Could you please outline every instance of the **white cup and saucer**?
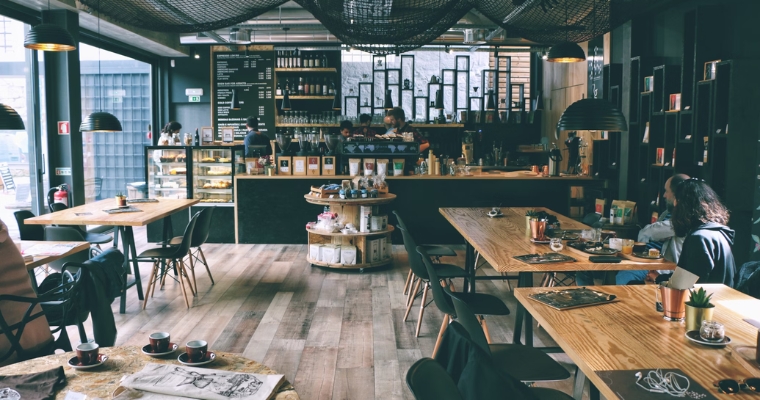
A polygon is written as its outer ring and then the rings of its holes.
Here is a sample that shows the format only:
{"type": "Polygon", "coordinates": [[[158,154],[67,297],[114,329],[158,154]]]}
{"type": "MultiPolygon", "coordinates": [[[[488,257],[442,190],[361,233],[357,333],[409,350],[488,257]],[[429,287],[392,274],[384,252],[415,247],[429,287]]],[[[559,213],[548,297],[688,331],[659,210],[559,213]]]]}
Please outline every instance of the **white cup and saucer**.
{"type": "Polygon", "coordinates": [[[503,216],[503,214],[500,209],[501,208],[495,207],[493,209],[487,213],[488,216],[492,218],[499,217],[503,216]]]}

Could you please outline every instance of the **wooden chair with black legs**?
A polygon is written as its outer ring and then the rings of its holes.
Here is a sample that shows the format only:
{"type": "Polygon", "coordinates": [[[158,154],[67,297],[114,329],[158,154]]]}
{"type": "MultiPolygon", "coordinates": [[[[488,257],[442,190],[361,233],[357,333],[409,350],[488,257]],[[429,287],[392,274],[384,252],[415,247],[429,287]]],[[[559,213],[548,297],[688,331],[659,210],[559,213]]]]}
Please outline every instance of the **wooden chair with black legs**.
{"type": "Polygon", "coordinates": [[[154,248],[144,251],[137,256],[138,261],[152,261],[153,265],[152,270],[145,293],[143,305],[143,310],[147,307],[148,298],[154,296],[156,284],[160,282],[162,286],[167,275],[171,276],[168,272],[167,265],[173,265],[176,269],[176,277],[171,277],[180,284],[184,297],[187,308],[191,308],[184,283],[184,278],[187,278],[192,292],[193,290],[192,283],[189,282],[189,276],[185,268],[184,257],[188,255],[193,235],[193,231],[196,225],[200,213],[196,213],[189,222],[185,230],[179,245],[175,246],[154,248]],[[161,261],[166,260],[166,265],[162,266],[161,261]]]}
{"type": "Polygon", "coordinates": [[[466,330],[472,340],[492,358],[496,367],[518,380],[530,382],[543,381],[557,381],[569,378],[570,374],[564,367],[541,350],[519,344],[489,344],[480,322],[475,313],[475,306],[470,306],[466,294],[457,292],[453,293],[444,287],[443,290],[452,300],[456,314],[456,319],[466,330]]]}
{"type": "MultiPolygon", "coordinates": [[[[414,240],[408,232],[402,228],[401,229],[404,244],[408,257],[410,266],[416,278],[414,288],[410,290],[407,302],[407,308],[403,320],[406,321],[422,284],[420,308],[415,333],[415,337],[419,336],[422,318],[424,313],[424,309],[427,305],[427,294],[430,288],[430,281],[428,273],[419,253],[417,251],[417,246],[414,240]]],[[[433,264],[439,279],[447,280],[449,285],[454,285],[451,281],[454,278],[461,278],[466,279],[468,275],[464,269],[458,266],[449,264],[433,264]]],[[[436,279],[435,284],[438,284],[436,279]]]]}
{"type": "Polygon", "coordinates": [[[456,384],[443,367],[436,361],[430,358],[422,358],[414,363],[407,372],[406,377],[407,385],[414,396],[416,400],[462,400],[463,398],[456,384]]]}
{"type": "Polygon", "coordinates": [[[0,334],[4,335],[9,344],[9,349],[4,353],[0,355],[0,364],[5,363],[15,355],[14,363],[38,357],[52,354],[58,349],[66,351],[72,351],[70,340],[65,328],[67,324],[76,324],[82,333],[84,329],[82,323],[77,316],[75,304],[81,285],[81,274],[63,271],[61,284],[53,289],[40,294],[36,298],[10,295],[0,295],[0,304],[5,304],[0,310],[0,334]],[[58,338],[43,346],[34,346],[34,348],[26,348],[22,345],[24,331],[33,321],[49,315],[49,322],[45,324],[51,326],[51,334],[60,333],[58,338]],[[13,304],[26,308],[19,321],[8,320],[2,309],[13,308],[13,304]]]}
{"type": "MultiPolygon", "coordinates": [[[[489,294],[479,293],[458,293],[459,297],[464,299],[478,317],[488,343],[491,341],[486,322],[483,316],[505,316],[510,314],[508,307],[498,298],[489,294]]],[[[432,356],[434,359],[439,349],[440,344],[448,324],[451,320],[456,318],[456,312],[449,296],[445,294],[442,286],[431,283],[431,289],[433,293],[433,298],[436,305],[439,310],[444,313],[444,317],[434,348],[432,356]]],[[[439,277],[434,266],[429,260],[427,256],[426,251],[423,247],[417,246],[417,252],[421,255],[420,259],[424,263],[430,282],[439,282],[439,277]]]]}
{"type": "MultiPolygon", "coordinates": [[[[212,285],[216,284],[215,283],[201,246],[207,241],[214,211],[216,207],[205,207],[199,214],[198,220],[194,229],[190,246],[188,253],[188,263],[186,266],[189,270],[192,276],[194,291],[194,295],[197,295],[198,291],[196,279],[194,270],[196,265],[203,264],[209,276],[212,285]]],[[[169,243],[172,246],[177,246],[181,244],[183,237],[179,236],[171,239],[169,243]]]]}
{"type": "MultiPolygon", "coordinates": [[[[429,255],[438,263],[440,263],[440,257],[454,257],[458,254],[454,250],[447,246],[431,245],[423,245],[426,249],[429,255]]],[[[409,269],[402,294],[408,295],[408,291],[411,290],[411,285],[414,280],[413,270],[409,269]]],[[[399,228],[409,232],[406,224],[398,212],[394,210],[393,213],[397,220],[397,225],[399,228]]]]}

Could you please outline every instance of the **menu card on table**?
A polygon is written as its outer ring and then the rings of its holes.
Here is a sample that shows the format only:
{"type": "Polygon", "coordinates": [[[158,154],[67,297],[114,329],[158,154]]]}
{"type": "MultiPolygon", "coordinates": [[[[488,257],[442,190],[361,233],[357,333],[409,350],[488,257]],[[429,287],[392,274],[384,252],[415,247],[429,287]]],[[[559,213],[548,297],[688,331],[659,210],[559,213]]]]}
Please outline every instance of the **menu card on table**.
{"type": "Polygon", "coordinates": [[[56,256],[64,254],[68,252],[77,247],[79,243],[59,243],[53,244],[39,243],[23,250],[23,256],[56,256]]]}

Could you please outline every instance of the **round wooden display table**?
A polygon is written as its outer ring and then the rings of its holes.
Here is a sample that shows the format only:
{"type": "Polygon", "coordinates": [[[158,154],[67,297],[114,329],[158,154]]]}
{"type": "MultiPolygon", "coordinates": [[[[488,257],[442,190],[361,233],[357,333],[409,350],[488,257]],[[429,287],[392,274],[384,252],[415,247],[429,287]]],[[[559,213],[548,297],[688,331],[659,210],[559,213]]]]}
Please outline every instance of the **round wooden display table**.
{"type": "MultiPolygon", "coordinates": [[[[75,370],[67,365],[67,360],[77,355],[71,352],[42,357],[14,364],[0,368],[0,375],[17,375],[41,372],[63,366],[67,381],[65,387],[56,394],[56,399],[61,400],[66,397],[66,393],[70,391],[82,393],[91,398],[111,399],[113,391],[118,387],[123,376],[140,371],[147,363],[172,364],[181,365],[176,359],[182,352],[183,346],[172,354],[162,358],[152,358],[142,353],[138,347],[126,346],[101,348],[99,353],[108,355],[109,359],[101,366],[87,370],[75,370]]],[[[247,373],[266,374],[276,374],[278,373],[257,362],[231,353],[221,352],[215,352],[216,360],[212,363],[199,368],[205,368],[247,373]]],[[[299,396],[289,382],[285,381],[273,398],[277,400],[299,400],[299,396]]]]}
{"type": "MultiPolygon", "coordinates": [[[[334,233],[307,228],[309,250],[307,254],[307,261],[313,265],[331,268],[348,269],[358,269],[363,272],[364,268],[373,268],[387,265],[392,262],[391,250],[391,234],[395,228],[387,223],[385,230],[351,233],[345,234],[340,232],[334,233]],[[336,250],[340,246],[354,246],[356,250],[355,263],[327,262],[311,258],[312,245],[318,245],[335,246],[336,250]],[[385,243],[386,251],[383,251],[383,239],[385,243]]],[[[385,193],[376,198],[343,199],[337,198],[321,198],[307,194],[303,196],[308,203],[326,206],[330,206],[330,210],[338,214],[338,219],[347,223],[352,223],[358,231],[361,226],[361,213],[362,207],[372,207],[374,216],[378,205],[388,204],[397,198],[395,194],[385,193]]]]}

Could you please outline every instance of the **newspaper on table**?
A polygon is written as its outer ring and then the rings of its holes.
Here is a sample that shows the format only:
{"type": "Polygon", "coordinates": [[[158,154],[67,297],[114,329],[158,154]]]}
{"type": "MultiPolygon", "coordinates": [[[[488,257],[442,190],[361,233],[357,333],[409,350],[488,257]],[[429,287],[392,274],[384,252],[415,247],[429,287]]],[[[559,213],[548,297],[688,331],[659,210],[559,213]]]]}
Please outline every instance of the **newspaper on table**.
{"type": "Polygon", "coordinates": [[[35,244],[23,250],[23,255],[38,256],[56,256],[64,254],[70,251],[79,245],[81,243],[75,242],[70,243],[58,243],[54,244],[40,243],[35,244]]]}
{"type": "MultiPolygon", "coordinates": [[[[123,387],[144,392],[140,398],[147,400],[180,399],[225,400],[231,399],[250,400],[267,400],[273,397],[276,391],[284,381],[284,375],[269,375],[245,373],[181,366],[177,365],[148,363],[141,371],[125,377],[121,383],[123,387]]],[[[124,398],[135,398],[131,396],[124,398]]]]}

